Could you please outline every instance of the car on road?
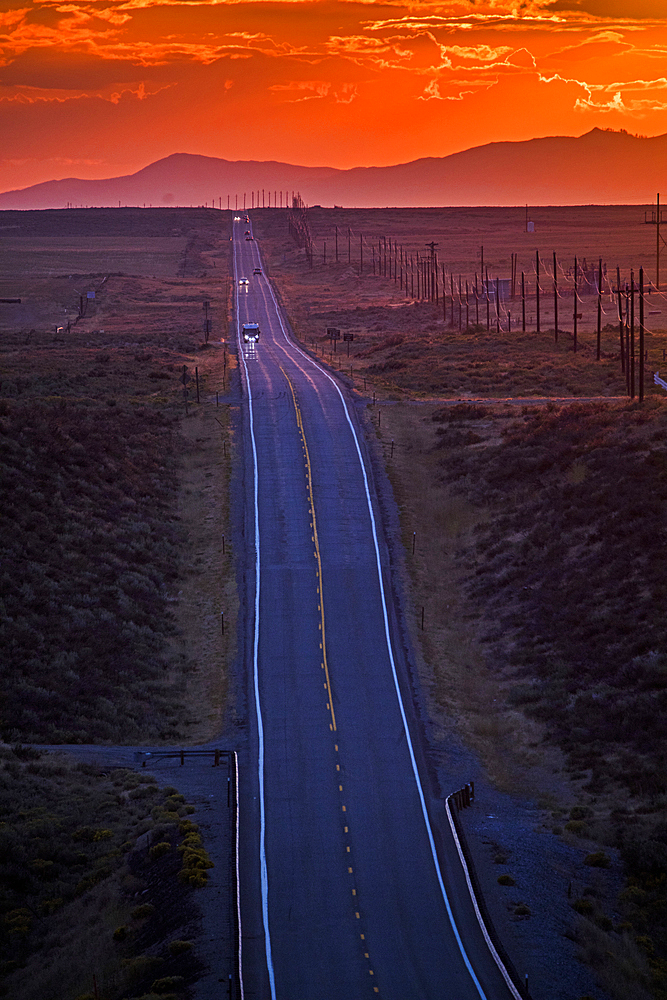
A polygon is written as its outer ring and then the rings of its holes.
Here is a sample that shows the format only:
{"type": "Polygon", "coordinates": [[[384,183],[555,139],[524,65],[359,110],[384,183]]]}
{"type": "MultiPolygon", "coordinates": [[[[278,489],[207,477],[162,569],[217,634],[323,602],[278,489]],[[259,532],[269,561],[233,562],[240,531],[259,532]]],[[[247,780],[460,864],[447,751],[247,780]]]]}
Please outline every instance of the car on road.
{"type": "Polygon", "coordinates": [[[246,277],[241,277],[239,280],[239,286],[247,286],[249,285],[249,281],[246,277]]]}
{"type": "Polygon", "coordinates": [[[259,323],[244,323],[242,329],[243,339],[245,343],[254,343],[258,341],[260,337],[259,323]]]}
{"type": "Polygon", "coordinates": [[[246,241],[252,241],[253,239],[253,237],[251,236],[247,236],[245,237],[246,241]]]}
{"type": "Polygon", "coordinates": [[[262,269],[259,267],[255,267],[253,271],[253,274],[256,275],[261,275],[262,273],[262,269]]]}

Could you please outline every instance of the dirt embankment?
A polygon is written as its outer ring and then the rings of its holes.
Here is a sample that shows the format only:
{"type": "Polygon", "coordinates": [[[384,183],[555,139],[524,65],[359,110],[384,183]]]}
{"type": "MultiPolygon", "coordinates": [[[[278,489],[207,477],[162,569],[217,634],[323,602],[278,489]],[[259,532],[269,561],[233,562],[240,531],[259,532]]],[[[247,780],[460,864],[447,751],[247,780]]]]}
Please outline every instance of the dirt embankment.
{"type": "MultiPolygon", "coordinates": [[[[186,742],[196,744],[214,739],[221,731],[224,713],[229,707],[229,666],[234,660],[238,609],[238,599],[234,569],[234,549],[230,529],[230,481],[232,457],[235,446],[229,405],[216,406],[213,394],[209,389],[207,403],[192,410],[191,415],[180,423],[181,444],[178,475],[178,515],[186,537],[178,594],[173,598],[179,636],[172,641],[173,657],[172,671],[178,672],[181,663],[188,674],[185,704],[190,708],[186,742]]],[[[228,384],[231,359],[225,362],[219,350],[205,369],[208,386],[219,385],[222,390],[223,370],[228,384]]]]}

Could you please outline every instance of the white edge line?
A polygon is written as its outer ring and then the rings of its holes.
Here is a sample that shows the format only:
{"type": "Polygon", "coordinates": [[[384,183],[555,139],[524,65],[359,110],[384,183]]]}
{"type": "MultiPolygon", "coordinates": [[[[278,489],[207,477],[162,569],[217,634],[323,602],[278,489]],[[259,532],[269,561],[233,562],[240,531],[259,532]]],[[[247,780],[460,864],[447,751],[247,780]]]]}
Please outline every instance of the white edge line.
{"type": "Polygon", "coordinates": [[[256,442],[254,432],[253,400],[249,376],[240,336],[236,242],[233,237],[234,257],[234,270],[237,340],[243,365],[249,404],[249,426],[253,457],[253,490],[255,546],[255,596],[254,619],[253,664],[253,682],[258,730],[258,767],[260,822],[259,852],[263,923],[264,929],[267,970],[272,1000],[276,999],[275,980],[272,956],[268,909],[268,874],[265,850],[265,831],[266,825],[264,783],[264,740],[263,723],[259,691],[258,666],[260,577],[260,545],[258,499],[258,466],[256,442]]]}
{"type": "Polygon", "coordinates": [[[335,379],[296,344],[288,335],[283,322],[281,312],[270,281],[267,281],[271,293],[284,337],[292,347],[326,376],[335,388],[340,398],[354,441],[362,473],[374,544],[387,647],[400,712],[402,719],[414,777],[418,792],[430,847],[432,858],[451,927],[465,965],[474,983],[481,1000],[488,1000],[469,960],[454,919],[437,855],[437,851],[419,774],[397,674],[389,630],[388,616],[374,512],[372,507],[367,474],[356,432],[351,420],[345,399],[335,379]]]}
{"type": "Polygon", "coordinates": [[[245,997],[243,973],[242,932],[240,881],[240,860],[239,856],[240,838],[239,786],[239,772],[238,753],[233,750],[235,774],[235,847],[236,869],[235,875],[236,881],[236,901],[238,940],[237,959],[237,971],[241,1000],[245,997]]]}
{"type": "Polygon", "coordinates": [[[451,794],[445,801],[445,805],[448,821],[465,877],[468,889],[477,919],[488,948],[510,991],[515,1000],[522,1000],[521,994],[517,990],[502,960],[499,956],[487,929],[486,924],[479,908],[475,891],[470,876],[469,870],[456,828],[453,819],[450,802],[451,794]]]}

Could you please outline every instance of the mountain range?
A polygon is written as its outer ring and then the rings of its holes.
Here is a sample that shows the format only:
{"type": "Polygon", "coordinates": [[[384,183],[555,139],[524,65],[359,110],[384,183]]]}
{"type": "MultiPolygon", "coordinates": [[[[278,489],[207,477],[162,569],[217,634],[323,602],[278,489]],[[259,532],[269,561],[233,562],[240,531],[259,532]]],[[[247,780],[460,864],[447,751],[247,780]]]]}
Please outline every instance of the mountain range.
{"type": "Polygon", "coordinates": [[[667,177],[667,134],[651,137],[636,136],[626,132],[595,128],[579,137],[547,137],[515,142],[493,142],[440,158],[423,158],[394,166],[353,168],[307,167],[273,161],[229,160],[179,152],[159,160],[130,175],[94,180],[72,178],[50,181],[0,194],[0,209],[26,210],[69,207],[214,205],[223,208],[250,207],[253,199],[267,207],[298,192],[307,205],[355,207],[418,207],[611,204],[651,204],[667,177]]]}

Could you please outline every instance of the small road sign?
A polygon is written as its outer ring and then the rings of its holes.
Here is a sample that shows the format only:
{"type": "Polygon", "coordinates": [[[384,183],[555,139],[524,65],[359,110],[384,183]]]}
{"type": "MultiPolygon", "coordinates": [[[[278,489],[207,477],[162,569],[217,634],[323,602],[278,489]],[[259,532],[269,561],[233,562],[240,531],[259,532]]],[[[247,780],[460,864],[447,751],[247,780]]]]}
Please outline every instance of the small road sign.
{"type": "Polygon", "coordinates": [[[340,329],[334,328],[327,328],[327,337],[332,340],[339,340],[341,335],[340,329]]]}
{"type": "Polygon", "coordinates": [[[350,333],[344,333],[343,336],[343,341],[351,342],[354,338],[354,334],[350,333]]]}
{"type": "Polygon", "coordinates": [[[185,387],[191,381],[191,377],[188,372],[187,366],[184,365],[182,373],[180,377],[180,380],[185,387]]]}

